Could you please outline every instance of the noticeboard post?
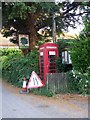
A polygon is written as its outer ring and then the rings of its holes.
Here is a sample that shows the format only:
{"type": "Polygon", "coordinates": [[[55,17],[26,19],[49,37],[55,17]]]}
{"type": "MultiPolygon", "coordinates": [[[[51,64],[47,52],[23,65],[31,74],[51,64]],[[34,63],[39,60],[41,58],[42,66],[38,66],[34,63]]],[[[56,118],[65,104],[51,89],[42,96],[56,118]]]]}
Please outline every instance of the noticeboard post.
{"type": "Polygon", "coordinates": [[[19,47],[22,48],[29,48],[29,35],[27,34],[19,34],[19,47]]]}

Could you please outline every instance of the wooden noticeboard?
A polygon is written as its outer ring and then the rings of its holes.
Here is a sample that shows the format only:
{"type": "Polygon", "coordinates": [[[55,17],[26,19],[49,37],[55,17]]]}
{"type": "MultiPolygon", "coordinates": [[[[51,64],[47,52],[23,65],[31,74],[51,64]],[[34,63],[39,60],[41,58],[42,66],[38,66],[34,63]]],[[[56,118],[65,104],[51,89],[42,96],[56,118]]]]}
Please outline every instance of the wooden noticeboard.
{"type": "Polygon", "coordinates": [[[22,48],[29,48],[29,35],[25,34],[19,34],[19,47],[22,48]]]}

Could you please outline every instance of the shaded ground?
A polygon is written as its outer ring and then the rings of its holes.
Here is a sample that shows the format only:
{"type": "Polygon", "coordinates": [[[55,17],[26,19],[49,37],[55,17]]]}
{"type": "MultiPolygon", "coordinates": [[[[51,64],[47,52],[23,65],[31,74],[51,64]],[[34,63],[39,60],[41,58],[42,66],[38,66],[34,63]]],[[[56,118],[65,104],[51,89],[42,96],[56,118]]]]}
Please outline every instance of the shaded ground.
{"type": "MultiPolygon", "coordinates": [[[[53,118],[88,118],[88,97],[83,96],[79,95],[67,94],[63,95],[59,94],[53,97],[49,97],[37,95],[33,95],[32,93],[26,94],[19,94],[20,89],[13,86],[5,82],[4,81],[2,85],[4,89],[5,89],[3,92],[3,100],[2,98],[4,105],[3,103],[2,105],[3,111],[3,115],[8,117],[8,113],[7,115],[4,113],[7,113],[4,103],[5,104],[7,104],[5,100],[4,100],[4,96],[5,98],[7,93],[13,96],[14,99],[14,95],[17,99],[20,99],[17,101],[26,102],[25,104],[28,104],[28,107],[25,108],[25,111],[29,111],[31,110],[31,114],[33,110],[34,109],[34,111],[38,111],[38,116],[37,114],[36,117],[53,118]],[[33,108],[33,109],[28,110],[29,105],[33,108]],[[39,116],[39,114],[40,114],[42,115],[39,116]],[[4,92],[6,90],[7,92],[5,92],[4,92]]],[[[35,116],[33,115],[30,117],[30,113],[28,116],[28,112],[27,112],[25,116],[25,118],[27,117],[29,118],[34,118],[35,116]]],[[[13,109],[14,114],[16,110],[15,108],[14,108],[13,109]]],[[[21,117],[20,114],[19,117],[21,117]]],[[[17,114],[16,117],[17,119],[17,114]]],[[[8,98],[8,95],[7,96],[8,98]]],[[[19,103],[18,104],[19,106],[19,103]]],[[[11,107],[10,108],[11,110],[11,107]]],[[[10,118],[10,115],[9,116],[10,118]]]]}

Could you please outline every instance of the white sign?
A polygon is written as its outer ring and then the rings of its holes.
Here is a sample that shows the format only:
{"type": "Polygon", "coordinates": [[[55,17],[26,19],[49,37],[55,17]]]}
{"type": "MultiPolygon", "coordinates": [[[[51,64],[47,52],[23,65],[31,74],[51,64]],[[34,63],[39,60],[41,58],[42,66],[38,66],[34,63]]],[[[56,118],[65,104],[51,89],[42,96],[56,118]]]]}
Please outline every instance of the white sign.
{"type": "Polygon", "coordinates": [[[29,35],[25,34],[19,34],[19,45],[22,49],[23,48],[29,47],[29,35]]]}
{"type": "Polygon", "coordinates": [[[49,51],[49,55],[55,55],[55,51],[49,51]]]}
{"type": "Polygon", "coordinates": [[[27,88],[34,88],[43,87],[44,85],[38,75],[33,71],[29,80],[27,88]]]}
{"type": "Polygon", "coordinates": [[[58,48],[54,46],[53,46],[49,46],[45,47],[48,48],[53,49],[51,48],[56,49],[58,48]]]}
{"type": "Polygon", "coordinates": [[[40,56],[43,56],[43,52],[40,52],[40,56]]]}
{"type": "Polygon", "coordinates": [[[39,49],[41,50],[45,48],[43,47],[41,48],[39,49]]]}

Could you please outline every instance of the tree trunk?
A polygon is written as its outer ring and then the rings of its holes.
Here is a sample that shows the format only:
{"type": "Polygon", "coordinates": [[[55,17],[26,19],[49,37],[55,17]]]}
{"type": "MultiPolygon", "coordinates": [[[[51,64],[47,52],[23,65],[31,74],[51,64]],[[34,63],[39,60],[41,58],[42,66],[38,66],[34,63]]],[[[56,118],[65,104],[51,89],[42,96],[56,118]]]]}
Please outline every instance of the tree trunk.
{"type": "Polygon", "coordinates": [[[23,54],[25,55],[34,49],[36,45],[37,36],[37,32],[35,28],[35,23],[37,18],[35,14],[29,14],[28,12],[28,16],[26,22],[26,27],[27,25],[26,29],[28,30],[24,31],[24,32],[29,34],[29,48],[25,49],[22,49],[23,54]]]}
{"type": "Polygon", "coordinates": [[[35,27],[35,20],[36,22],[35,15],[33,14],[29,14],[29,16],[27,20],[27,27],[28,31],[30,34],[29,47],[30,51],[34,49],[36,44],[37,37],[36,33],[37,35],[35,27]]]}

